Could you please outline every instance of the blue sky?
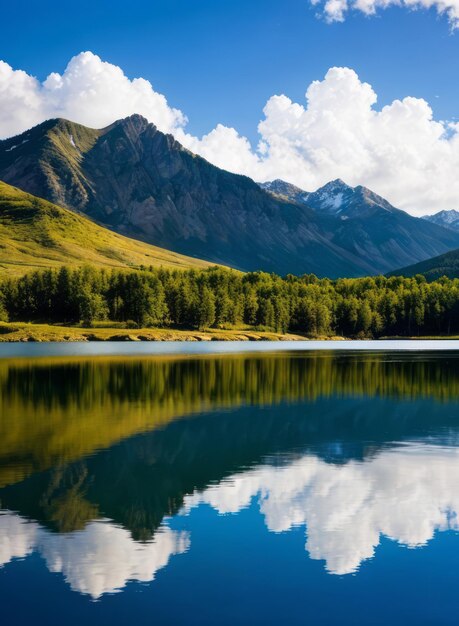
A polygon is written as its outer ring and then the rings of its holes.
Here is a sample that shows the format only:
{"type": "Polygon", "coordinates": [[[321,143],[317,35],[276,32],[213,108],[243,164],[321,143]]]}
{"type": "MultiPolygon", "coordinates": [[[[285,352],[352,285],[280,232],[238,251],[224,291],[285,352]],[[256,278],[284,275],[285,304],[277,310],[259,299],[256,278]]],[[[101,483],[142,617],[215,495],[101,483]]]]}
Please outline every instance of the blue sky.
{"type": "Polygon", "coordinates": [[[62,72],[70,58],[83,50],[90,50],[110,62],[120,66],[130,78],[141,76],[150,80],[157,91],[166,94],[170,104],[183,110],[189,118],[188,130],[199,135],[213,129],[218,122],[235,127],[254,142],[257,138],[256,128],[264,105],[272,94],[283,93],[298,102],[303,102],[305,89],[313,79],[322,79],[329,66],[349,66],[373,86],[378,95],[378,107],[407,95],[426,98],[432,106],[437,119],[452,119],[459,115],[459,33],[452,33],[446,17],[438,17],[434,10],[409,11],[396,8],[387,9],[374,18],[351,12],[344,23],[328,24],[316,17],[317,10],[306,0],[134,0],[128,3],[117,0],[79,0],[78,4],[46,0],[38,2],[0,0],[2,20],[9,28],[3,30],[0,45],[0,57],[16,69],[22,69],[43,80],[51,71],[62,72]]]}

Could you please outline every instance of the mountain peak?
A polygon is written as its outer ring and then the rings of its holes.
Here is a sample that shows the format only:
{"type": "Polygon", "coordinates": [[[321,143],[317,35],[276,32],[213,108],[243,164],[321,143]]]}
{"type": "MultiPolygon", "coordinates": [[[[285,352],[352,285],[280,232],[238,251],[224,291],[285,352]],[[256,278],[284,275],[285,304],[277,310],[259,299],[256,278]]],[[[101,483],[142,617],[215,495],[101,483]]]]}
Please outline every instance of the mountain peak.
{"type": "Polygon", "coordinates": [[[369,189],[361,185],[354,187],[349,185],[341,179],[337,178],[320,187],[314,192],[308,193],[304,191],[296,194],[295,201],[306,205],[317,212],[325,215],[338,217],[342,220],[346,220],[352,218],[365,218],[369,217],[378,211],[394,212],[399,211],[386,200],[369,189]]]}
{"type": "Polygon", "coordinates": [[[345,183],[342,179],[338,178],[327,183],[315,191],[304,195],[304,203],[321,212],[333,215],[339,215],[347,205],[346,199],[353,194],[354,189],[345,183]]]}
{"type": "Polygon", "coordinates": [[[260,185],[264,190],[298,204],[306,205],[319,213],[338,217],[342,220],[358,217],[369,216],[379,209],[392,212],[397,210],[386,200],[369,189],[361,185],[352,187],[340,178],[328,182],[313,192],[307,192],[285,181],[278,179],[260,185]]]}
{"type": "Polygon", "coordinates": [[[124,118],[121,118],[116,121],[115,120],[115,124],[126,124],[130,123],[133,124],[137,124],[145,126],[149,124],[150,123],[147,118],[146,118],[140,114],[135,113],[124,118]]]}
{"type": "Polygon", "coordinates": [[[454,209],[448,210],[442,210],[434,214],[430,215],[426,215],[421,218],[435,224],[440,225],[459,232],[459,211],[454,209]]]}
{"type": "Polygon", "coordinates": [[[156,127],[151,123],[143,116],[139,114],[132,114],[132,115],[119,119],[112,124],[106,129],[110,129],[118,126],[124,128],[131,129],[139,133],[143,132],[147,128],[150,126],[156,129],[156,127]]]}
{"type": "Polygon", "coordinates": [[[306,192],[302,189],[281,179],[275,179],[275,180],[258,184],[262,189],[276,196],[278,196],[291,202],[295,202],[301,204],[303,203],[303,197],[306,192]]]}
{"type": "Polygon", "coordinates": [[[352,189],[352,187],[351,187],[340,178],[338,178],[331,181],[330,181],[318,189],[316,192],[326,189],[352,189]]]}
{"type": "Polygon", "coordinates": [[[450,223],[458,219],[459,219],[459,211],[455,209],[448,210],[442,210],[436,213],[431,215],[427,215],[423,216],[423,219],[431,220],[434,218],[440,218],[446,222],[450,223]]]}

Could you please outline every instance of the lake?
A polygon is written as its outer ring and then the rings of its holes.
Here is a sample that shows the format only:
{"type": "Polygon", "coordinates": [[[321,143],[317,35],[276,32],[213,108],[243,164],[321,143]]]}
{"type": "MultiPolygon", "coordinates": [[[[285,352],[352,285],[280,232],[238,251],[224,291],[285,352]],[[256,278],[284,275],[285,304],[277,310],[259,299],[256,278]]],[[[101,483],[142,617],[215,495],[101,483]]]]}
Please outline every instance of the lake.
{"type": "Polygon", "coordinates": [[[0,346],[0,595],[2,623],[15,625],[150,624],[175,626],[294,625],[456,625],[459,606],[459,351],[455,342],[359,343],[344,346],[344,342],[277,345],[217,345],[45,344],[0,346]]]}

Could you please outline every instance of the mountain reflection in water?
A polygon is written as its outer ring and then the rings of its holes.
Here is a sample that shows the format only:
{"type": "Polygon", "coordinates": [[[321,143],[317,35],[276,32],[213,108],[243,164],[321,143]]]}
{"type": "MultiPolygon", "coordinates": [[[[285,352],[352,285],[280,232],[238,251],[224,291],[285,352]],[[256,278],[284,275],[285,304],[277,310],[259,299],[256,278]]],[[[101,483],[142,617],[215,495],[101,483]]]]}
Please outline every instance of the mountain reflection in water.
{"type": "Polygon", "coordinates": [[[0,361],[0,566],[38,553],[50,572],[60,572],[72,590],[97,598],[124,588],[128,581],[149,582],[171,562],[193,548],[193,535],[186,523],[203,505],[220,514],[233,514],[236,533],[239,512],[253,508],[268,530],[277,533],[303,528],[308,557],[322,561],[328,573],[344,575],[357,572],[363,561],[370,559],[384,536],[411,548],[425,545],[439,531],[458,531],[459,485],[459,355],[321,354],[181,358],[0,361]]]}

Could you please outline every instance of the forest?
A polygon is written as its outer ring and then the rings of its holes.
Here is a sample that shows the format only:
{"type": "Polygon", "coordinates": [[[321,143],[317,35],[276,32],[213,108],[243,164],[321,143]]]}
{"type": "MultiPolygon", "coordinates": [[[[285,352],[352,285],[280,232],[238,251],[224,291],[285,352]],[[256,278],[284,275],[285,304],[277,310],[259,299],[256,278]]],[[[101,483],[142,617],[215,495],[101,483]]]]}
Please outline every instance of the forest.
{"type": "Polygon", "coordinates": [[[79,324],[90,327],[97,322],[123,323],[125,328],[168,327],[193,329],[231,328],[243,325],[284,333],[295,332],[311,337],[331,336],[336,335],[355,338],[390,336],[444,335],[459,333],[459,279],[442,278],[430,283],[421,275],[409,278],[399,276],[387,277],[381,276],[352,279],[319,279],[314,275],[282,277],[262,272],[243,273],[218,267],[201,270],[176,270],[157,268],[143,268],[139,270],[108,270],[85,266],[76,269],[65,267],[36,271],[17,278],[6,278],[0,281],[0,321],[46,322],[60,324],[79,324]]]}

